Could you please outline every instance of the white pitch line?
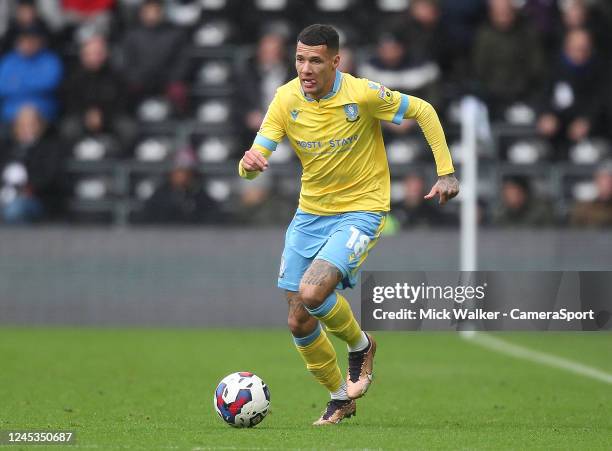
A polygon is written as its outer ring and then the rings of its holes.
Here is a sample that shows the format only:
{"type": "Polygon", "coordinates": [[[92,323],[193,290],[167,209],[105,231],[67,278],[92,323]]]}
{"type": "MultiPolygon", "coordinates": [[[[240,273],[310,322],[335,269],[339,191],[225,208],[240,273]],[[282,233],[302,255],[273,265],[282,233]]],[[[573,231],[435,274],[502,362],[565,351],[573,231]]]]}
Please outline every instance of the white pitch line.
{"type": "Polygon", "coordinates": [[[608,384],[612,384],[612,374],[571,360],[542,352],[533,350],[519,345],[513,344],[501,339],[485,333],[473,332],[469,333],[461,333],[461,337],[473,343],[486,348],[515,357],[531,361],[537,363],[565,370],[569,372],[594,379],[608,384]]]}

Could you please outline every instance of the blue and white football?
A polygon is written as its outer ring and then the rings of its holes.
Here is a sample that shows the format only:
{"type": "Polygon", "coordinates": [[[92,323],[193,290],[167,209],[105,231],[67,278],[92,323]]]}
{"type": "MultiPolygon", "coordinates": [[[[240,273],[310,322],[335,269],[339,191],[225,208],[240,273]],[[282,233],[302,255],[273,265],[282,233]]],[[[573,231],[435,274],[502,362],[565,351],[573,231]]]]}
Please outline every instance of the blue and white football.
{"type": "Polygon", "coordinates": [[[250,372],[237,372],[229,375],[222,379],[216,388],[213,400],[216,412],[224,422],[231,426],[239,428],[252,427],[260,423],[265,417],[269,411],[270,403],[270,393],[268,387],[261,378],[250,372]]]}

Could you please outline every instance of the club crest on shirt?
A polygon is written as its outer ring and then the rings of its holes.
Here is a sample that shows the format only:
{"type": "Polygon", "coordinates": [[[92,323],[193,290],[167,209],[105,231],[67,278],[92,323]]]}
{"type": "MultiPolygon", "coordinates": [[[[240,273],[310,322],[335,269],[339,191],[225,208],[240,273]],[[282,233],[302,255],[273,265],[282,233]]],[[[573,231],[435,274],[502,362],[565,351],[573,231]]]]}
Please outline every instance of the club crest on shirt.
{"type": "Polygon", "coordinates": [[[295,109],[290,111],[290,114],[293,120],[296,121],[298,116],[300,112],[299,110],[295,109]]]}
{"type": "Polygon", "coordinates": [[[347,118],[346,120],[349,122],[354,122],[358,120],[359,118],[359,112],[358,105],[353,103],[351,104],[347,104],[343,106],[345,114],[347,118]]]}

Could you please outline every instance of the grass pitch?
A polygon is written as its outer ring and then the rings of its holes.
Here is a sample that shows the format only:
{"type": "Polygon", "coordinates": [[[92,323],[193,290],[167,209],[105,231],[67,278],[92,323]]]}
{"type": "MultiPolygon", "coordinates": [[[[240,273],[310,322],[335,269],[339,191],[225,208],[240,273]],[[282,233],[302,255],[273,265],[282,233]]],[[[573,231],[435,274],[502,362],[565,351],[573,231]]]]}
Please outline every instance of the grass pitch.
{"type": "MultiPolygon", "coordinates": [[[[483,349],[453,333],[377,333],[378,347],[375,382],[367,396],[358,402],[357,416],[336,427],[316,428],[309,426],[318,417],[329,397],[307,374],[287,332],[277,330],[64,329],[0,328],[0,430],[21,429],[49,429],[76,430],[78,449],[203,449],[276,448],[341,449],[346,448],[401,449],[612,449],[612,384],[483,349]],[[255,429],[236,430],[224,425],[214,412],[212,401],[214,386],[226,374],[241,370],[254,371],[269,384],[271,392],[271,414],[255,429]]],[[[603,333],[497,334],[505,341],[572,360],[612,374],[612,335],[603,333]]],[[[341,367],[346,368],[346,350],[336,341],[341,367]]]]}

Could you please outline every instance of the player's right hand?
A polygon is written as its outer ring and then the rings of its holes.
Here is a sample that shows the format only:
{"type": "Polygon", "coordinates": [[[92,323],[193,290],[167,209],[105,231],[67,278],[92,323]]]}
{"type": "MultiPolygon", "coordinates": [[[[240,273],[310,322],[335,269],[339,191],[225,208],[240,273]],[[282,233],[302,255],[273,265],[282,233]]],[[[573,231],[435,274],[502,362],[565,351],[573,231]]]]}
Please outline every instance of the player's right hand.
{"type": "Polygon", "coordinates": [[[241,163],[245,170],[250,172],[255,171],[264,171],[268,168],[269,164],[266,158],[257,150],[252,148],[247,150],[242,158],[241,163]]]}

